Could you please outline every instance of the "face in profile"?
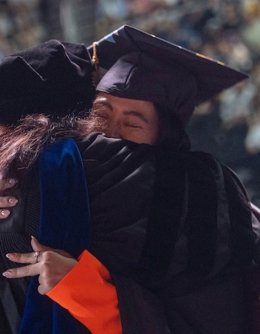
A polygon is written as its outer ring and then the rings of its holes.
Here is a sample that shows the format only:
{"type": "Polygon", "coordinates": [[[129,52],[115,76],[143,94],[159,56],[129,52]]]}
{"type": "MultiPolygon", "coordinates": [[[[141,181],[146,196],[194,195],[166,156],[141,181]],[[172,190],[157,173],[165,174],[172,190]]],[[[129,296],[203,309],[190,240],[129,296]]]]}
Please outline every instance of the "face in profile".
{"type": "Polygon", "coordinates": [[[154,104],[148,101],[129,99],[116,97],[106,93],[99,93],[93,104],[91,115],[91,118],[93,122],[95,131],[99,131],[105,133],[106,136],[116,138],[120,138],[141,144],[141,143],[154,145],[158,138],[159,126],[159,122],[157,113],[154,104]]]}

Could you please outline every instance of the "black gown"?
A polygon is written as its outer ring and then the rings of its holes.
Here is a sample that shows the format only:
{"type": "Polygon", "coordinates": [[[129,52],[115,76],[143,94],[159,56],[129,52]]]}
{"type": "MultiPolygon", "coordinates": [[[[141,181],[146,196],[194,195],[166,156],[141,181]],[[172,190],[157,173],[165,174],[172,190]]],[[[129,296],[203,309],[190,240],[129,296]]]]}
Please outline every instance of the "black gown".
{"type": "MultiPolygon", "coordinates": [[[[174,153],[168,148],[160,149],[147,145],[140,145],[116,139],[109,139],[99,135],[91,135],[78,144],[86,171],[92,218],[92,243],[90,251],[106,265],[110,271],[117,290],[124,334],[171,334],[212,334],[216,333],[241,334],[253,333],[253,322],[251,318],[252,297],[248,292],[245,276],[258,254],[258,223],[252,230],[252,217],[247,198],[242,186],[230,170],[207,154],[186,152],[182,153],[174,153]]],[[[15,251],[30,251],[30,235],[36,235],[39,211],[39,190],[37,172],[35,166],[14,191],[20,201],[10,217],[0,224],[1,271],[13,265],[5,258],[5,253],[15,251]]],[[[28,283],[27,279],[8,280],[0,277],[1,292],[0,313],[1,334],[16,334],[24,304],[24,292],[28,283]]]]}

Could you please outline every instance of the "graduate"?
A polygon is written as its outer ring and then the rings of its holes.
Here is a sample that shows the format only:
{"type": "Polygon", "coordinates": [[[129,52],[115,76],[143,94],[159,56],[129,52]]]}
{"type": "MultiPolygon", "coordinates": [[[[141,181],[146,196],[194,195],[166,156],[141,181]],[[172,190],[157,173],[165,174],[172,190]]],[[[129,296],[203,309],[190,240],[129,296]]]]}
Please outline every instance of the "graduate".
{"type": "MultiPolygon", "coordinates": [[[[89,48],[95,66],[96,76],[103,74],[103,69],[108,70],[98,82],[96,88],[97,94],[88,118],[74,123],[73,131],[57,131],[46,125],[46,132],[34,132],[23,148],[33,139],[41,140],[36,154],[30,158],[30,168],[18,159],[22,147],[17,146],[17,153],[6,167],[6,177],[17,178],[19,169],[28,170],[27,185],[31,185],[32,171],[39,173],[40,184],[32,187],[41,193],[33,236],[31,252],[7,250],[10,268],[3,271],[4,282],[12,282],[28,276],[39,276],[30,286],[22,321],[22,333],[36,332],[47,326],[63,333],[77,333],[82,330],[98,333],[174,333],[181,334],[254,333],[254,322],[252,318],[253,299],[248,289],[247,274],[259,260],[259,223],[255,216],[243,186],[234,173],[207,153],[191,151],[185,127],[197,105],[248,76],[221,64],[128,26],[124,26],[89,48]],[[49,310],[58,304],[63,307],[54,313],[49,310]],[[73,317],[83,324],[85,329],[73,322],[73,317]],[[53,300],[55,304],[45,305],[45,300],[53,300]],[[60,199],[71,192],[68,200],[60,199]],[[16,269],[16,263],[25,265],[16,269]],[[79,168],[82,158],[83,170],[79,168]],[[65,308],[69,312],[60,314],[65,308]],[[8,173],[11,165],[13,174],[8,173]],[[68,152],[68,145],[74,149],[68,152]],[[55,171],[57,156],[59,162],[55,171]],[[37,319],[34,326],[31,319],[37,319]]],[[[7,217],[1,224],[8,225],[24,202],[30,208],[31,202],[25,201],[25,191],[21,192],[12,213],[5,208],[7,217]]],[[[28,225],[24,215],[18,214],[23,226],[28,225]]],[[[11,143],[10,133],[7,127],[3,135],[11,143]]],[[[31,131],[25,120],[22,134],[31,131]]],[[[16,227],[13,221],[10,233],[16,227]]],[[[28,148],[28,153],[36,150],[28,148]]]]}

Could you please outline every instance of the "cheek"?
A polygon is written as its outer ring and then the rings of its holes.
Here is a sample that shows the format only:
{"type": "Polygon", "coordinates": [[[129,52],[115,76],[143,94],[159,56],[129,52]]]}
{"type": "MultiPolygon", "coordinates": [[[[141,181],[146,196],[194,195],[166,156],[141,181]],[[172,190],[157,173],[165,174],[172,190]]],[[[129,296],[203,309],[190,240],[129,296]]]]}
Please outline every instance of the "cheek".
{"type": "Polygon", "coordinates": [[[120,137],[127,140],[140,144],[148,144],[152,145],[156,143],[158,135],[157,136],[157,131],[152,131],[152,129],[142,129],[138,130],[122,130],[120,134],[120,137]]]}
{"type": "Polygon", "coordinates": [[[150,128],[149,133],[149,140],[150,140],[149,144],[153,145],[154,144],[158,141],[159,133],[159,127],[157,123],[152,127],[150,128]]]}
{"type": "Polygon", "coordinates": [[[142,138],[144,143],[148,144],[153,145],[158,141],[159,133],[159,127],[156,121],[155,123],[148,126],[144,128],[142,132],[141,133],[142,138]]]}

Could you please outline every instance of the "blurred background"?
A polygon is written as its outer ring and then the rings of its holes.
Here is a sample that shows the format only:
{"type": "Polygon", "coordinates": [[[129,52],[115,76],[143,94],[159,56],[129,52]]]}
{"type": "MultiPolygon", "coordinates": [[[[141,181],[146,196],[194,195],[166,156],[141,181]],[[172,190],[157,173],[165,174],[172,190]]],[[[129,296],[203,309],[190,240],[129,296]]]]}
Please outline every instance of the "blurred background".
{"type": "Polygon", "coordinates": [[[219,95],[214,100],[199,106],[188,128],[192,143],[193,149],[211,152],[218,158],[236,171],[246,186],[251,200],[256,204],[260,205],[260,0],[115,0],[0,0],[0,59],[6,55],[21,49],[26,48],[51,38],[89,44],[124,24],[128,24],[221,61],[231,66],[250,74],[250,79],[219,95]]]}

